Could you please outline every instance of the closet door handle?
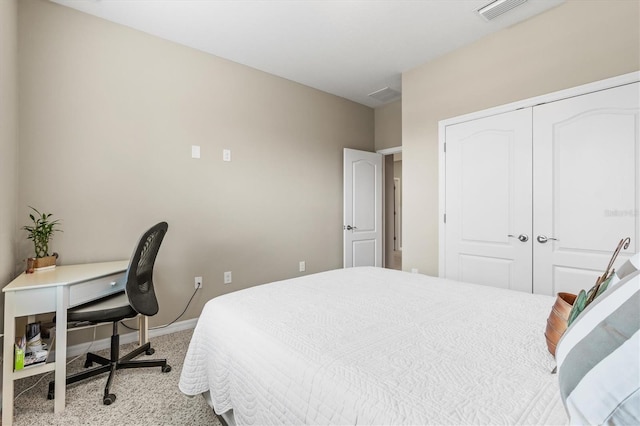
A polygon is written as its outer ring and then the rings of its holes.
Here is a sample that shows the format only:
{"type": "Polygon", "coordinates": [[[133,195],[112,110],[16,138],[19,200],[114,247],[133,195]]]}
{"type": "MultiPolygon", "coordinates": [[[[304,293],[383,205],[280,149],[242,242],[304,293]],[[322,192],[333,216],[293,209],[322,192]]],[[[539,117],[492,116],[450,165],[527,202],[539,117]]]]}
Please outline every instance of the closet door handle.
{"type": "Polygon", "coordinates": [[[527,234],[521,234],[518,236],[517,237],[513,235],[509,234],[508,237],[515,238],[522,242],[527,242],[529,238],[527,234]]]}
{"type": "Polygon", "coordinates": [[[546,243],[548,240],[559,241],[557,238],[549,237],[548,237],[544,235],[538,235],[537,237],[537,241],[542,244],[546,243]]]}

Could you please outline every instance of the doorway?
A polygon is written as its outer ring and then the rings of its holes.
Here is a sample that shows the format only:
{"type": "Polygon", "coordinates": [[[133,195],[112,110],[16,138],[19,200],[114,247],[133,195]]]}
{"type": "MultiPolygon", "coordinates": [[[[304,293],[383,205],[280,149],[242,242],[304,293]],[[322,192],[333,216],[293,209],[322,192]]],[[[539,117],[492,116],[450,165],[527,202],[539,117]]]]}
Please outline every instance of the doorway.
{"type": "Polygon", "coordinates": [[[402,270],[402,147],[397,147],[377,152],[384,155],[384,224],[385,228],[384,235],[384,268],[402,270]]]}

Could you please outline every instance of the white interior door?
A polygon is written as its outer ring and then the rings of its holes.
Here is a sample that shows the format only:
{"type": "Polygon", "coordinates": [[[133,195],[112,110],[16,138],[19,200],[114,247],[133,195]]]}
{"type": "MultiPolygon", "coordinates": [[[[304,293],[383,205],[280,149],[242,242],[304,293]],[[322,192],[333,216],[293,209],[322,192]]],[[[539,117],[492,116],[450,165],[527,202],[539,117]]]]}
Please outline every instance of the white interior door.
{"type": "Polygon", "coordinates": [[[560,291],[576,293],[581,289],[588,289],[607,266],[612,253],[620,239],[631,236],[631,246],[619,256],[618,264],[639,250],[640,228],[640,178],[639,107],[640,91],[639,82],[535,107],[533,112],[534,128],[534,233],[534,292],[552,295],[560,291]]]}
{"type": "Polygon", "coordinates": [[[383,156],[380,154],[350,149],[344,149],[344,179],[343,183],[344,207],[343,241],[344,267],[365,266],[375,266],[382,267],[382,206],[382,172],[383,156]]]}
{"type": "Polygon", "coordinates": [[[446,231],[445,274],[447,278],[528,292],[532,292],[532,255],[531,226],[532,219],[531,122],[531,109],[513,111],[446,127],[446,231]]]}

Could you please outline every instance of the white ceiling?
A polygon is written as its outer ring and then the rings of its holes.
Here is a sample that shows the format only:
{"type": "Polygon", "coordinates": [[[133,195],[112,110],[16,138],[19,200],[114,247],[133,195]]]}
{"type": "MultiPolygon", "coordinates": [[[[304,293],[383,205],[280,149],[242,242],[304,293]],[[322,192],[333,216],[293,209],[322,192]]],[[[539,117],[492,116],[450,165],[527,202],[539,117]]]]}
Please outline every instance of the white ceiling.
{"type": "Polygon", "coordinates": [[[401,91],[401,74],[406,71],[494,32],[512,25],[559,4],[565,0],[528,0],[523,4],[488,23],[475,12],[491,0],[51,0],[57,3],[181,44],[373,107],[385,104],[372,98],[368,94],[386,87],[401,91]]]}

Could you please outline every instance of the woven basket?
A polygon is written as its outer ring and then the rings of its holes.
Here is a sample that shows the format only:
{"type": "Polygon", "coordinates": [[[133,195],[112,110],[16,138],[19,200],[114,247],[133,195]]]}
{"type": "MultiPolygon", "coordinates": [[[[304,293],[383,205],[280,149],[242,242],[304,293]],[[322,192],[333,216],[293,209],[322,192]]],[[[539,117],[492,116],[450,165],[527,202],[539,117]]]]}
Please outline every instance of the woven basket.
{"type": "Polygon", "coordinates": [[[575,294],[559,292],[547,321],[546,329],[544,334],[546,339],[548,350],[554,357],[557,344],[567,327],[567,321],[574,302],[576,298],[575,294]]]}

